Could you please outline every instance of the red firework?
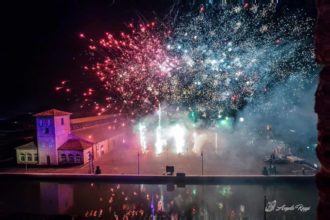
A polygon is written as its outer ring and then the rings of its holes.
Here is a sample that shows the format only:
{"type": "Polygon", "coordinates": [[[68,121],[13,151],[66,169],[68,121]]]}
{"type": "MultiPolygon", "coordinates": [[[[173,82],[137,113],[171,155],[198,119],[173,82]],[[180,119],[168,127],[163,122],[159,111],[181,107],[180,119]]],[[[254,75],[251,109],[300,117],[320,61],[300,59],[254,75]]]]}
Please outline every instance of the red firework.
{"type": "MultiPolygon", "coordinates": [[[[160,32],[156,30],[156,25],[154,21],[150,23],[135,25],[129,23],[127,33],[122,32],[117,36],[109,33],[105,33],[105,37],[97,41],[90,39],[88,47],[89,53],[94,60],[93,64],[84,66],[84,71],[94,74],[97,78],[99,83],[92,88],[88,88],[82,94],[85,104],[93,105],[99,115],[105,112],[116,113],[114,112],[128,113],[134,116],[146,114],[151,112],[158,108],[159,103],[162,99],[161,94],[161,90],[162,82],[171,76],[171,70],[178,68],[178,62],[176,57],[170,55],[162,43],[167,36],[168,33],[159,34],[160,32]]],[[[86,38],[82,32],[79,38],[86,38]]]]}

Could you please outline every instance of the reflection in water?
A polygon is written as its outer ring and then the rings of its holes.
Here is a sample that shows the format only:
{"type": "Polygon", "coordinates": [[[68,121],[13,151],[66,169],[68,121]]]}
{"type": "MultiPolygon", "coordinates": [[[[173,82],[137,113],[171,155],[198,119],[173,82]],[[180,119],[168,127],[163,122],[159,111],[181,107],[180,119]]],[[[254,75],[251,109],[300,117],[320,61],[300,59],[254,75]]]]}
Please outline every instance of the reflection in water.
{"type": "Polygon", "coordinates": [[[42,213],[49,214],[65,214],[73,205],[73,189],[72,185],[67,184],[63,184],[49,183],[45,182],[47,183],[40,183],[40,209],[42,213]]]}
{"type": "Polygon", "coordinates": [[[262,220],[266,215],[266,219],[316,219],[317,192],[314,185],[295,185],[291,184],[255,185],[187,185],[183,187],[168,185],[124,184],[89,183],[58,183],[44,182],[40,183],[32,182],[19,183],[1,183],[0,191],[1,195],[0,200],[1,207],[0,214],[9,216],[15,213],[46,216],[51,215],[65,215],[72,216],[72,219],[92,218],[113,219],[216,219],[250,219],[262,220]],[[266,204],[267,212],[263,211],[266,204]]]}

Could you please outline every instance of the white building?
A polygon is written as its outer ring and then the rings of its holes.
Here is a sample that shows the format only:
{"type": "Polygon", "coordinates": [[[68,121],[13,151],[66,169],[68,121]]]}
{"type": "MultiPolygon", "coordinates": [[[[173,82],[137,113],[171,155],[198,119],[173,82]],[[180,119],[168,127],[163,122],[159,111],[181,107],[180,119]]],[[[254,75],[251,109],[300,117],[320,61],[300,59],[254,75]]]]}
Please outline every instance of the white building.
{"type": "Polygon", "coordinates": [[[113,147],[118,147],[124,144],[126,120],[120,115],[107,115],[74,119],[70,119],[71,113],[53,109],[33,115],[36,117],[36,143],[32,142],[16,148],[17,162],[19,164],[57,165],[62,164],[83,164],[95,159],[111,151],[113,147]]]}
{"type": "Polygon", "coordinates": [[[16,148],[16,159],[18,164],[38,164],[38,150],[36,145],[34,142],[30,142],[28,143],[16,148]]]}

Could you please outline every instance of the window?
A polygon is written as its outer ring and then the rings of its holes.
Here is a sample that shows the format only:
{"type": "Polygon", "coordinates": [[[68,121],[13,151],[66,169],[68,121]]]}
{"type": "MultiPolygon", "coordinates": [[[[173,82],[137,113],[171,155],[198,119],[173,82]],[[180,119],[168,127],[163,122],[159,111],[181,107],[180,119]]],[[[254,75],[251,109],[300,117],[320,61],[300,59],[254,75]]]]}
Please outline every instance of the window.
{"type": "Polygon", "coordinates": [[[49,134],[49,128],[45,128],[45,134],[49,134]]]}
{"type": "Polygon", "coordinates": [[[62,163],[66,163],[67,161],[66,155],[65,154],[61,154],[61,161],[62,163]]]}
{"type": "Polygon", "coordinates": [[[64,118],[61,118],[61,125],[64,125],[64,118]]]}
{"type": "Polygon", "coordinates": [[[38,154],[36,152],[34,155],[34,161],[38,161],[38,154]]]}
{"type": "Polygon", "coordinates": [[[43,125],[43,120],[39,119],[39,126],[42,127],[43,125]]]}
{"type": "Polygon", "coordinates": [[[47,122],[47,126],[50,126],[50,119],[48,119],[47,122]]]}
{"type": "Polygon", "coordinates": [[[27,161],[32,161],[32,154],[31,153],[27,153],[27,161]]]}
{"type": "Polygon", "coordinates": [[[74,158],[73,154],[69,154],[68,157],[69,157],[69,161],[70,163],[74,163],[74,158]]]}
{"type": "Polygon", "coordinates": [[[89,161],[93,160],[93,155],[90,150],[88,153],[88,159],[89,161]]]}
{"type": "Polygon", "coordinates": [[[20,159],[21,161],[25,161],[25,154],[21,153],[20,155],[20,159]]]}
{"type": "Polygon", "coordinates": [[[76,154],[76,163],[82,163],[81,159],[81,155],[80,154],[76,154]]]}

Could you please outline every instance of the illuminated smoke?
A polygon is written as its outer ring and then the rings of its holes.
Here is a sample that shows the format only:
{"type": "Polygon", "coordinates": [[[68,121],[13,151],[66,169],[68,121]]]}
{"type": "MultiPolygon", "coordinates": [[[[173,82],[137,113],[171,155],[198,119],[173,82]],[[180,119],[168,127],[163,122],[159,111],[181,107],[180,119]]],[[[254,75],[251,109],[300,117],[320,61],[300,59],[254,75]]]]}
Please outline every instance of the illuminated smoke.
{"type": "Polygon", "coordinates": [[[182,154],[184,153],[185,141],[186,129],[182,125],[176,124],[171,128],[171,132],[170,133],[174,140],[175,144],[176,153],[178,154],[182,154]]]}
{"type": "Polygon", "coordinates": [[[147,148],[146,132],[146,128],[144,124],[140,123],[139,126],[139,137],[141,149],[143,153],[146,152],[147,148]]]}
{"type": "Polygon", "coordinates": [[[155,141],[156,154],[159,154],[163,152],[163,148],[166,143],[162,136],[161,118],[162,110],[161,112],[161,107],[159,104],[159,108],[157,114],[158,112],[158,125],[156,129],[156,143],[155,141]]]}

